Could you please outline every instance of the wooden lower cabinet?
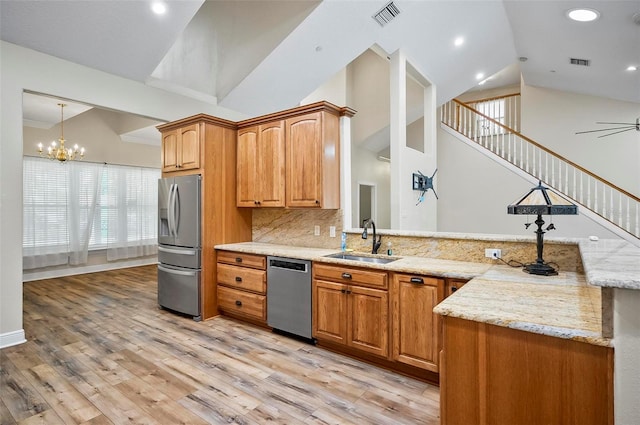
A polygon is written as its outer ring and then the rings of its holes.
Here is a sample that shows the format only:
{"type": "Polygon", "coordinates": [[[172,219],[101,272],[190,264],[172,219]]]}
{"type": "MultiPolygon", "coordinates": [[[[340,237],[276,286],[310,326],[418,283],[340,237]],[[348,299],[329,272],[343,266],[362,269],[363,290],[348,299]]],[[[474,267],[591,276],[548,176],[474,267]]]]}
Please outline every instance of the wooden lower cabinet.
{"type": "Polygon", "coordinates": [[[432,371],[438,372],[441,332],[440,319],[438,315],[433,313],[433,309],[444,297],[444,280],[432,277],[394,273],[390,290],[391,296],[392,326],[392,359],[396,361],[432,371]]]}
{"type": "Polygon", "coordinates": [[[321,342],[325,341],[341,345],[381,357],[387,358],[389,353],[389,320],[388,293],[386,289],[386,272],[371,272],[361,269],[322,265],[314,265],[313,296],[313,336],[321,342]],[[379,282],[384,281],[384,289],[377,289],[354,284],[351,281],[360,279],[364,276],[368,276],[373,281],[372,286],[379,286],[379,282]],[[328,280],[329,276],[334,276],[335,281],[328,280]]]}
{"type": "Polygon", "coordinates": [[[224,312],[247,317],[253,319],[266,322],[266,296],[247,292],[222,286],[218,286],[218,299],[219,309],[224,312]]]}
{"type": "Polygon", "coordinates": [[[224,251],[218,251],[217,260],[217,283],[218,309],[225,314],[243,319],[248,319],[259,324],[265,325],[267,320],[266,293],[266,256],[224,251]]]}
{"type": "Polygon", "coordinates": [[[443,333],[444,337],[441,368],[441,425],[494,424],[556,424],[613,425],[613,348],[600,346],[450,317],[443,317],[443,333]]]}

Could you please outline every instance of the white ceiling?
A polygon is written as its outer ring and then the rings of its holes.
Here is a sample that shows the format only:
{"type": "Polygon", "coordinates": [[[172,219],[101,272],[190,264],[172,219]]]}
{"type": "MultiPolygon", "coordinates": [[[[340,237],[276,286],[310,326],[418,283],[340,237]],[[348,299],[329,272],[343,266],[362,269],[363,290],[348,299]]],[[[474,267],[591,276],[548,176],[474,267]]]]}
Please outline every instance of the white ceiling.
{"type": "Polygon", "coordinates": [[[496,76],[483,87],[488,88],[517,80],[518,68],[527,84],[640,103],[640,72],[625,71],[628,65],[640,66],[640,25],[633,20],[633,15],[640,12],[640,1],[620,1],[454,0],[394,1],[402,13],[385,27],[380,27],[371,17],[386,1],[357,0],[291,1],[211,1],[193,0],[165,1],[169,12],[163,16],[152,15],[149,1],[23,1],[1,0],[0,5],[0,37],[4,40],[110,73],[192,95],[198,94],[250,116],[294,106],[375,43],[389,54],[401,47],[414,67],[437,88],[438,102],[443,102],[477,86],[476,73],[496,76]],[[585,6],[601,11],[601,19],[592,23],[575,23],[565,17],[565,10],[577,6],[585,6]],[[571,57],[590,59],[592,65],[587,69],[568,64],[571,57]],[[465,37],[465,45],[455,49],[452,41],[459,36],[465,37]],[[507,76],[495,74],[508,67],[507,76]],[[522,56],[529,58],[525,63],[517,60],[522,56]]]}

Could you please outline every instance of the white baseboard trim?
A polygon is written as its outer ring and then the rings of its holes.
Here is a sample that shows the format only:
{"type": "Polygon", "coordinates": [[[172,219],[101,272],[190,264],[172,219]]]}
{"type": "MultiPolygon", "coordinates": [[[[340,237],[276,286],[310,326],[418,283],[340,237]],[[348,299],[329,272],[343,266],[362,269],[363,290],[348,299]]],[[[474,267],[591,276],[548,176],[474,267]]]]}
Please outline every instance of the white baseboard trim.
{"type": "Polygon", "coordinates": [[[109,263],[84,266],[58,269],[35,272],[23,272],[23,282],[27,282],[32,281],[62,277],[74,275],[126,268],[146,265],[157,264],[157,256],[152,257],[147,257],[139,259],[109,263]]]}
{"type": "Polygon", "coordinates": [[[0,349],[5,348],[16,345],[26,342],[24,329],[19,330],[0,334],[0,349]]]}

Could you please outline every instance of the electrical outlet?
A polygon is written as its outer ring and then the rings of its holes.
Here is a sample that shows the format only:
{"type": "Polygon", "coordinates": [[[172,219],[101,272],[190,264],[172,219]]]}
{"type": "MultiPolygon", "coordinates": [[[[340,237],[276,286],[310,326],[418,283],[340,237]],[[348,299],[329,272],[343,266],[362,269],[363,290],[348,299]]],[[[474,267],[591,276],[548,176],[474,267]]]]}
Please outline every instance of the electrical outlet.
{"type": "Polygon", "coordinates": [[[314,236],[320,236],[320,227],[319,225],[315,225],[314,228],[314,236]]]}
{"type": "Polygon", "coordinates": [[[336,237],[336,227],[334,226],[330,226],[329,229],[329,236],[333,238],[334,237],[336,237]]]}
{"type": "Polygon", "coordinates": [[[495,259],[500,259],[501,257],[501,249],[485,249],[485,257],[495,259]]]}

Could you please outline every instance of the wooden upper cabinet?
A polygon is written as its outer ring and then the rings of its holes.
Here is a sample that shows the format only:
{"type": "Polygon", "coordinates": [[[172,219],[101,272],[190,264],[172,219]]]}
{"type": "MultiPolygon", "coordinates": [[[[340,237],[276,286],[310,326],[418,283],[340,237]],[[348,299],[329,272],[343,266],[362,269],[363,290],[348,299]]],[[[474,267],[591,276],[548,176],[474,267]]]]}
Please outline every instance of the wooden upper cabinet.
{"type": "Polygon", "coordinates": [[[252,127],[238,130],[237,143],[237,165],[236,169],[237,175],[237,207],[250,207],[257,206],[258,192],[257,161],[258,139],[257,127],[252,127]]]}
{"type": "Polygon", "coordinates": [[[238,189],[236,205],[240,207],[273,207],[340,209],[340,116],[352,117],[356,111],[346,107],[340,108],[327,102],[317,102],[312,104],[302,106],[238,122],[238,149],[237,170],[238,189]]]}
{"type": "Polygon", "coordinates": [[[237,207],[285,207],[284,193],[285,189],[284,175],[285,171],[284,121],[279,121],[242,129],[238,132],[237,187],[237,207]]]}
{"type": "Polygon", "coordinates": [[[433,313],[433,309],[444,297],[444,280],[431,277],[402,274],[394,274],[391,289],[392,335],[392,356],[396,361],[435,372],[439,371],[439,354],[441,343],[441,328],[439,316],[433,313]]]}
{"type": "Polygon", "coordinates": [[[169,172],[194,169],[200,168],[200,134],[199,125],[197,123],[162,133],[162,172],[169,172]]]}
{"type": "Polygon", "coordinates": [[[332,209],[340,207],[340,192],[339,187],[340,177],[339,154],[339,118],[335,115],[322,111],[286,119],[286,203],[288,207],[308,207],[332,209]]]}
{"type": "Polygon", "coordinates": [[[178,169],[177,144],[177,131],[174,130],[169,132],[162,134],[162,172],[169,172],[174,171],[178,169]]]}

